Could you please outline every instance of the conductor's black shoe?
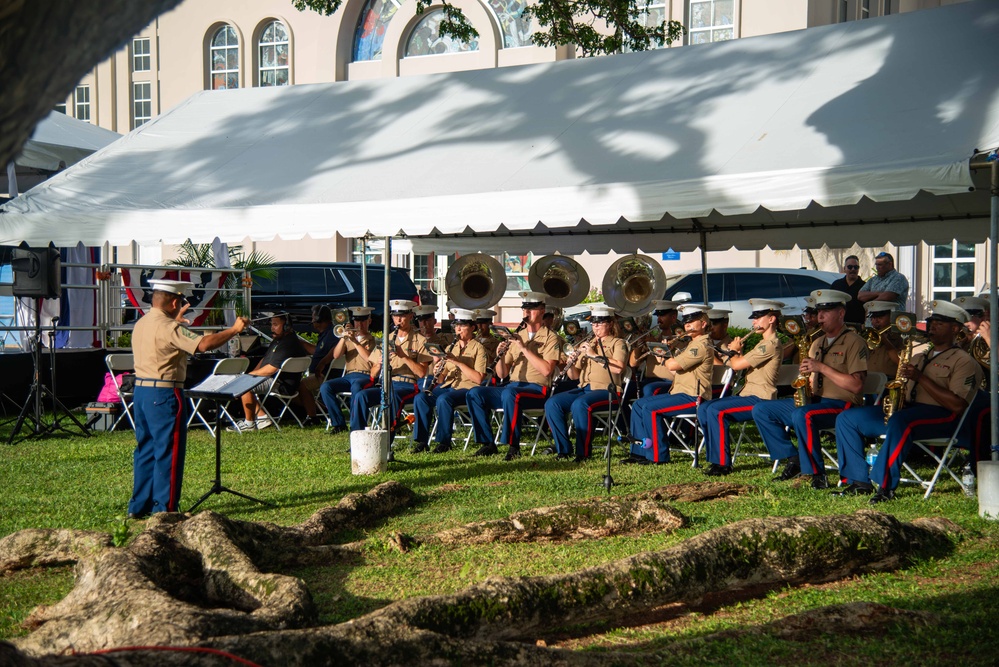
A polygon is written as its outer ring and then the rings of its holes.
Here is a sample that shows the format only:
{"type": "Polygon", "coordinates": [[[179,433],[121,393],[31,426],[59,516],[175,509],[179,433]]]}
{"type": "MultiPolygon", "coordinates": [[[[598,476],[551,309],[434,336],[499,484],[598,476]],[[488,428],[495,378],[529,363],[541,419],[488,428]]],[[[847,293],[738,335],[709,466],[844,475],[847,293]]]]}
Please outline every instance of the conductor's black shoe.
{"type": "Polygon", "coordinates": [[[853,482],[845,487],[839,489],[833,492],[831,495],[841,497],[849,496],[870,495],[874,492],[872,486],[853,482]]]}
{"type": "Polygon", "coordinates": [[[589,457],[583,456],[577,456],[573,458],[573,462],[579,464],[577,463],[582,463],[587,461],[589,457]]]}
{"type": "Polygon", "coordinates": [[[705,475],[710,476],[725,476],[731,474],[733,470],[731,466],[723,466],[716,464],[711,464],[709,468],[705,471],[705,475]]]}
{"type": "Polygon", "coordinates": [[[481,445],[479,449],[472,456],[489,456],[494,455],[498,453],[498,449],[495,445],[490,443],[490,444],[481,445]]]}
{"type": "Polygon", "coordinates": [[[787,481],[799,476],[801,471],[799,461],[791,459],[793,460],[788,460],[780,474],[774,478],[774,481],[787,481]]]}
{"type": "Polygon", "coordinates": [[[445,443],[440,443],[434,448],[433,453],[438,454],[442,454],[447,452],[452,449],[452,443],[447,442],[445,443]]]}
{"type": "Polygon", "coordinates": [[[429,445],[426,443],[420,443],[418,442],[413,444],[412,453],[421,453],[429,451],[429,445]]]}
{"type": "Polygon", "coordinates": [[[829,488],[829,484],[826,476],[823,472],[822,474],[813,474],[811,481],[811,487],[818,490],[827,489],[829,488]]]}
{"type": "Polygon", "coordinates": [[[639,457],[632,455],[618,461],[622,464],[637,464],[646,459],[643,457],[639,457]]]}
{"type": "Polygon", "coordinates": [[[643,459],[637,462],[640,465],[665,465],[669,463],[669,461],[654,461],[650,459],[643,459]]]}
{"type": "Polygon", "coordinates": [[[558,453],[555,457],[558,461],[569,460],[571,457],[571,455],[567,453],[558,453]]]}
{"type": "Polygon", "coordinates": [[[347,432],[348,428],[345,426],[336,426],[338,427],[333,427],[327,430],[327,434],[333,436],[331,435],[336,435],[347,432]]]}
{"type": "Polygon", "coordinates": [[[503,460],[509,461],[513,460],[521,456],[521,451],[519,445],[510,445],[507,453],[503,460]]]}
{"type": "Polygon", "coordinates": [[[873,505],[888,501],[893,500],[895,496],[894,491],[890,489],[880,489],[875,493],[873,494],[869,501],[869,503],[873,505]]]}

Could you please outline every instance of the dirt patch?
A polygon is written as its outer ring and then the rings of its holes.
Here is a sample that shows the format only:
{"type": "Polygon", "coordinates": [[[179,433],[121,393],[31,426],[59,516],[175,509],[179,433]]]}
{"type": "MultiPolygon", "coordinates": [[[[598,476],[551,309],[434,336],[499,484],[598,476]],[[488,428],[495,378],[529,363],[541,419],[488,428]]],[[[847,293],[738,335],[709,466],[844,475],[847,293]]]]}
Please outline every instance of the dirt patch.
{"type": "Polygon", "coordinates": [[[444,484],[440,486],[435,489],[436,492],[444,493],[462,491],[469,489],[469,486],[465,484],[452,483],[448,484],[444,484]]]}

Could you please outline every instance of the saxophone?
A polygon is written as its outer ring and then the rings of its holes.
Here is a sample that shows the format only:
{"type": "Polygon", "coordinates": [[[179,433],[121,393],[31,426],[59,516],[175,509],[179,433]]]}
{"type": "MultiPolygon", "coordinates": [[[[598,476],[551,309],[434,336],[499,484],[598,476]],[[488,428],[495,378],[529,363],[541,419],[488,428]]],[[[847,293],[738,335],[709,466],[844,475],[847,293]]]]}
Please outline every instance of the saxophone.
{"type": "Polygon", "coordinates": [[[899,354],[899,360],[894,379],[888,382],[885,386],[886,391],[882,401],[885,425],[893,415],[904,406],[905,398],[905,389],[909,380],[901,378],[901,372],[904,366],[910,364],[914,343],[924,341],[924,338],[914,334],[905,337],[905,344],[899,354]]]}
{"type": "MultiPolygon", "coordinates": [[[[812,403],[811,378],[811,373],[799,373],[790,386],[795,390],[793,395],[795,407],[803,407],[812,403]]],[[[809,333],[804,333],[795,337],[795,341],[798,351],[799,359],[804,359],[808,358],[808,353],[814,338],[823,332],[821,328],[809,333]]]]}

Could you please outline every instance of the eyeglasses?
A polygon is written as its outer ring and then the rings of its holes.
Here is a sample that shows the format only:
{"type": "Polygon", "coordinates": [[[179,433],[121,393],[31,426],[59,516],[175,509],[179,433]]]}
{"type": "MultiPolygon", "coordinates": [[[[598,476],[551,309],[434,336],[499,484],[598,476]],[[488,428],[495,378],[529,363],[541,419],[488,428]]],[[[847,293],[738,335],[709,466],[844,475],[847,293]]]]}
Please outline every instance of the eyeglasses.
{"type": "Polygon", "coordinates": [[[847,265],[844,267],[848,270],[859,270],[859,265],[847,265]]]}

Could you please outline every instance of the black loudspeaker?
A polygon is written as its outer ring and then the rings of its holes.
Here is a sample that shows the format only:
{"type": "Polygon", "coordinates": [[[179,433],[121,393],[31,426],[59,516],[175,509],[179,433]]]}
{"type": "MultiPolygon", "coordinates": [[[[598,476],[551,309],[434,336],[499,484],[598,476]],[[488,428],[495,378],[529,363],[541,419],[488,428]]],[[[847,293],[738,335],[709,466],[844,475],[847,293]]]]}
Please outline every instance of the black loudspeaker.
{"type": "Polygon", "coordinates": [[[59,298],[61,294],[61,261],[59,252],[55,247],[41,248],[33,248],[21,247],[13,250],[11,258],[11,265],[14,275],[12,290],[13,296],[19,297],[42,298],[59,298]]]}

